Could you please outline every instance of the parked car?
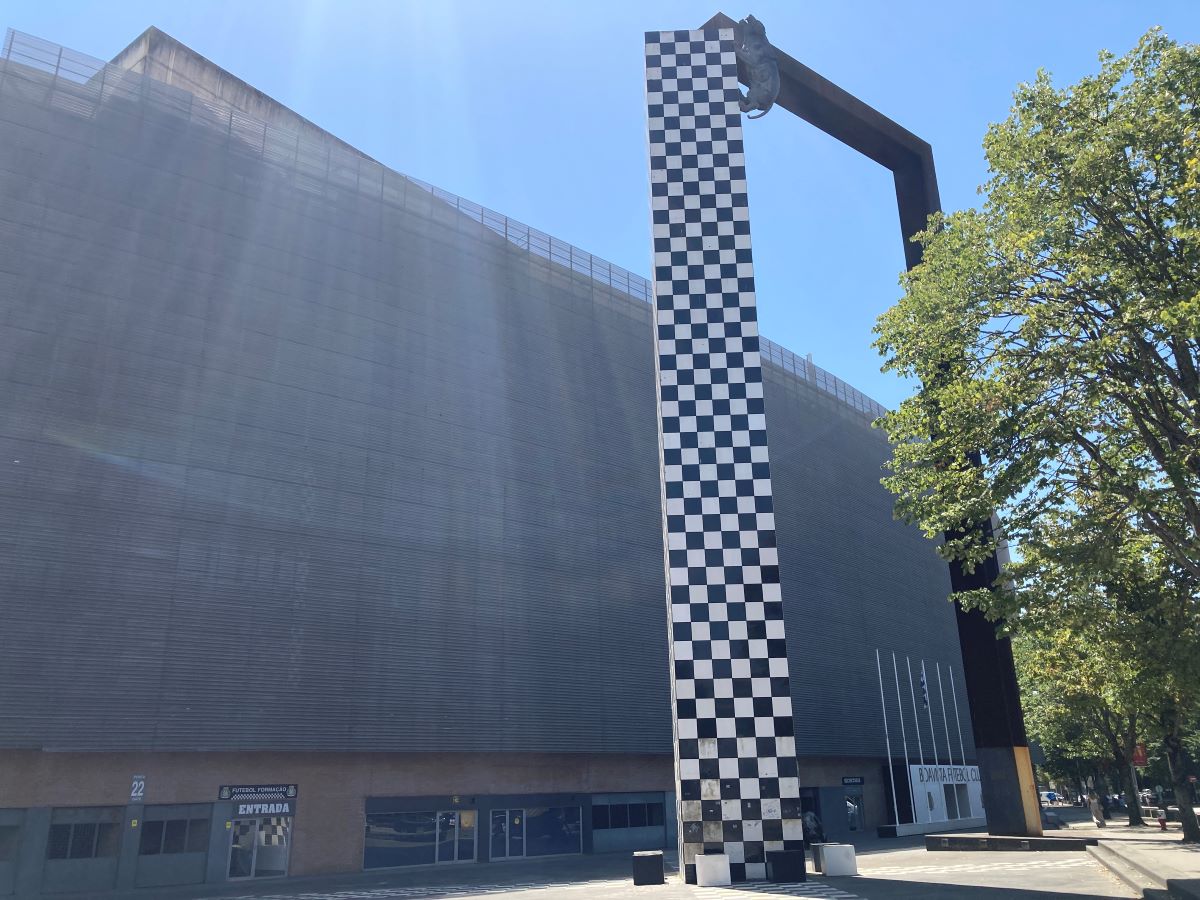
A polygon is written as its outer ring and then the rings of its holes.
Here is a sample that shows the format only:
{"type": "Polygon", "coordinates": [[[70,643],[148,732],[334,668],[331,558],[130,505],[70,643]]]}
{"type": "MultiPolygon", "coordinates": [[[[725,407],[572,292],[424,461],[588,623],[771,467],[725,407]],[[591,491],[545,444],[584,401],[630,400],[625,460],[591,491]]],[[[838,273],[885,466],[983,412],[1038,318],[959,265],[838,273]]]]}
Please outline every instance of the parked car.
{"type": "Polygon", "coordinates": [[[1043,806],[1053,804],[1058,801],[1058,796],[1056,792],[1052,790],[1048,790],[1039,792],[1040,801],[1043,806]]]}

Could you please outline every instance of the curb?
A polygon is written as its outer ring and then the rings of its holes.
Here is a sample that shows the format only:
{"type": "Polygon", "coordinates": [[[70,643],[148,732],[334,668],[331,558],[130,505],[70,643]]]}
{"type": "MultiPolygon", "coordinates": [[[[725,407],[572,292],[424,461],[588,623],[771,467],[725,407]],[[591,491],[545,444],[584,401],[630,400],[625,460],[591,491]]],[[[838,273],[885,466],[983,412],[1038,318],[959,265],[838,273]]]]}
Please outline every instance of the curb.
{"type": "Polygon", "coordinates": [[[1200,878],[1189,878],[1167,877],[1150,868],[1131,854],[1124,852],[1116,846],[1120,842],[1110,841],[1100,841],[1097,845],[1088,847],[1086,852],[1122,882],[1142,895],[1145,900],[1200,900],[1200,878]]]}
{"type": "Polygon", "coordinates": [[[1105,841],[1087,848],[1085,852],[1123,883],[1144,897],[1148,891],[1166,891],[1167,885],[1166,881],[1114,850],[1105,841]]]}

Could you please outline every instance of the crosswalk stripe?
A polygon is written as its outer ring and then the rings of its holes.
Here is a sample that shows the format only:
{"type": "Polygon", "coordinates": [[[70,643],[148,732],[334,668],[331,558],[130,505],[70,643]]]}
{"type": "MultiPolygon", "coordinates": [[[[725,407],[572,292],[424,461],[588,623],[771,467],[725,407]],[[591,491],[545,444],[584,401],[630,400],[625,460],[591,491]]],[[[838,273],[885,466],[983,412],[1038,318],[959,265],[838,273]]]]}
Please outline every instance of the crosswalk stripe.
{"type": "Polygon", "coordinates": [[[996,871],[1068,868],[1090,866],[1094,863],[1089,857],[1047,860],[1023,860],[1002,862],[949,864],[942,865],[865,867],[860,865],[860,874],[867,876],[883,876],[903,874],[934,874],[979,873],[996,871]]]}

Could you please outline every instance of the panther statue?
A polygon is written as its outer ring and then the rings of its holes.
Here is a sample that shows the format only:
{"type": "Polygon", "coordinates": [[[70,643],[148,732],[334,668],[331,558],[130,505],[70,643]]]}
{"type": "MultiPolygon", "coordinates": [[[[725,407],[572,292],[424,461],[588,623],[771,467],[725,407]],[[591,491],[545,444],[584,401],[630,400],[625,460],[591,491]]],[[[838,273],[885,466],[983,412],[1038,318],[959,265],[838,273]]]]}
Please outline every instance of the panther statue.
{"type": "Polygon", "coordinates": [[[753,110],[761,110],[760,114],[746,117],[761,118],[774,104],[780,88],[780,78],[774,48],[768,43],[764,25],[751,14],[735,26],[735,46],[737,58],[746,66],[749,82],[747,94],[739,98],[739,107],[743,113],[753,110]]]}

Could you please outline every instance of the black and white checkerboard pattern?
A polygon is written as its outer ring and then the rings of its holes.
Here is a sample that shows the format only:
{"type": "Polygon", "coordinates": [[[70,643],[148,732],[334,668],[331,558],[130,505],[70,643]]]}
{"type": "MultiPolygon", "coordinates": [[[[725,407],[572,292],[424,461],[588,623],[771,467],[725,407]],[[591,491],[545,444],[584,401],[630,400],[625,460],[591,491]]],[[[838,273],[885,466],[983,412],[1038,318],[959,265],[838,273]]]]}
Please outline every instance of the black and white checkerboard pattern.
{"type": "Polygon", "coordinates": [[[802,849],[801,811],[767,447],[735,51],[732,30],[651,32],[645,38],[662,471],[680,821],[680,852],[687,881],[695,882],[695,855],[708,851],[728,853],[735,882],[765,878],[765,852],[802,849]]]}

